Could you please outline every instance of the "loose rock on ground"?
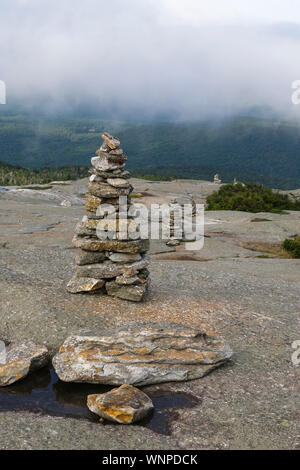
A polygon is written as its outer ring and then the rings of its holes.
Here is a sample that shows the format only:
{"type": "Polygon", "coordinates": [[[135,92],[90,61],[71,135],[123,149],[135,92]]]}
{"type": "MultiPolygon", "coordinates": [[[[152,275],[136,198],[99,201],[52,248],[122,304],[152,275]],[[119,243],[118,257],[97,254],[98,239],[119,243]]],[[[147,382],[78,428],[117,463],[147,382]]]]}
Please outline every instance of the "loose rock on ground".
{"type": "Polygon", "coordinates": [[[29,374],[45,366],[50,359],[48,351],[46,347],[37,345],[31,341],[25,340],[21,341],[12,342],[5,347],[5,356],[3,352],[0,356],[4,356],[5,363],[0,363],[0,387],[8,386],[24,378],[29,374]]]}
{"type": "Polygon", "coordinates": [[[154,407],[151,399],[144,393],[138,389],[128,384],[125,384],[120,387],[103,394],[88,395],[87,405],[90,410],[94,413],[105,419],[122,424],[131,424],[141,420],[151,413],[154,407]]]}
{"type": "Polygon", "coordinates": [[[136,323],[119,328],[98,332],[82,332],[69,336],[60,348],[58,353],[53,359],[53,365],[60,379],[66,382],[80,382],[118,385],[126,383],[139,386],[174,381],[185,381],[201,377],[230,359],[232,355],[231,349],[223,340],[213,333],[209,334],[202,330],[179,324],[167,323],[136,323]]]}

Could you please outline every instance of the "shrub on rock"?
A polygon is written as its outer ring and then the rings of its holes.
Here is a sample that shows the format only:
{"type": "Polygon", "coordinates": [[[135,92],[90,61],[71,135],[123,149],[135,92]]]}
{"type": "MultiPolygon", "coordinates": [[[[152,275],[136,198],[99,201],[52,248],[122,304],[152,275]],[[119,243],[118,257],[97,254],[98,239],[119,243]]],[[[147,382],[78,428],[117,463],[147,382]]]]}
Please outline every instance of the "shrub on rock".
{"type": "Polygon", "coordinates": [[[300,234],[293,239],[289,238],[286,238],[282,244],[282,248],[290,254],[292,258],[300,258],[300,234]]]}
{"type": "Polygon", "coordinates": [[[220,189],[209,196],[206,201],[207,205],[207,210],[224,210],[243,211],[255,213],[260,212],[266,212],[281,213],[286,210],[300,210],[300,200],[292,201],[288,195],[280,193],[257,183],[249,183],[245,184],[239,183],[236,184],[231,184],[223,185],[220,189]]]}

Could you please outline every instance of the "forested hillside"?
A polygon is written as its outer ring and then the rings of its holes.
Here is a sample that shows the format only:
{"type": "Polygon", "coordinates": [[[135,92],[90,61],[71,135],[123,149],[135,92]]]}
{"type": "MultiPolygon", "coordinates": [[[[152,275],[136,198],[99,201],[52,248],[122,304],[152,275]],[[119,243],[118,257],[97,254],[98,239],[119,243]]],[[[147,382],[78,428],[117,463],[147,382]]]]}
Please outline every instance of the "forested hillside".
{"type": "Polygon", "coordinates": [[[283,122],[251,118],[235,118],[218,124],[211,122],[177,123],[133,123],[81,118],[53,118],[20,114],[5,114],[1,110],[0,117],[0,161],[31,168],[73,166],[88,166],[91,158],[99,146],[103,130],[119,135],[126,153],[130,156],[127,167],[139,175],[154,177],[174,177],[208,179],[212,180],[214,174],[218,172],[223,181],[230,182],[235,177],[243,181],[256,181],[272,187],[292,189],[300,186],[300,126],[296,123],[283,122]]]}
{"type": "Polygon", "coordinates": [[[16,186],[32,184],[46,184],[52,181],[62,181],[73,180],[86,177],[88,174],[88,168],[83,166],[73,167],[50,168],[34,169],[28,169],[0,162],[0,186],[16,186]]]}

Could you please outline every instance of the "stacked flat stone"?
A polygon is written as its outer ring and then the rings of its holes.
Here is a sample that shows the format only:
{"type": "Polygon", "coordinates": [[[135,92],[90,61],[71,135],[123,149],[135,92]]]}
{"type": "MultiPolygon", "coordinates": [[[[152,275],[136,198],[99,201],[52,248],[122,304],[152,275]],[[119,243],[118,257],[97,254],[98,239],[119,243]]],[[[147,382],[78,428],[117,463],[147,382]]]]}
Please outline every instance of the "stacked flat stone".
{"type": "Polygon", "coordinates": [[[67,286],[68,291],[72,293],[99,293],[134,301],[142,300],[147,290],[150,281],[148,268],[149,259],[146,253],[149,247],[149,240],[141,239],[138,226],[134,221],[130,195],[133,189],[129,181],[130,173],[124,169],[127,158],[120,147],[120,140],[105,132],[102,136],[104,142],[91,161],[93,167],[90,171],[91,175],[89,181],[85,207],[87,213],[76,227],[73,243],[78,250],[76,258],[76,267],[74,276],[67,286]],[[107,237],[108,230],[112,235],[107,237]]]}

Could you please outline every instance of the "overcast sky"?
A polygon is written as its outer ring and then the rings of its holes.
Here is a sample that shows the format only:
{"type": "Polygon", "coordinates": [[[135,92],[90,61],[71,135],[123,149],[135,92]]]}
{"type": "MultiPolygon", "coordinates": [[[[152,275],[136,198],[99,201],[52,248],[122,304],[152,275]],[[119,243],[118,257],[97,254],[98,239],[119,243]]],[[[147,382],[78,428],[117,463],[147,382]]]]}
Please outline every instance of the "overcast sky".
{"type": "Polygon", "coordinates": [[[175,118],[184,119],[197,118],[210,113],[228,113],[255,106],[267,106],[284,111],[291,110],[291,82],[300,78],[300,0],[50,0],[1,0],[0,8],[0,79],[6,82],[8,98],[32,102],[43,96],[59,107],[71,102],[75,104],[93,101],[100,106],[111,104],[117,109],[142,109],[151,116],[171,109],[175,118]]]}

